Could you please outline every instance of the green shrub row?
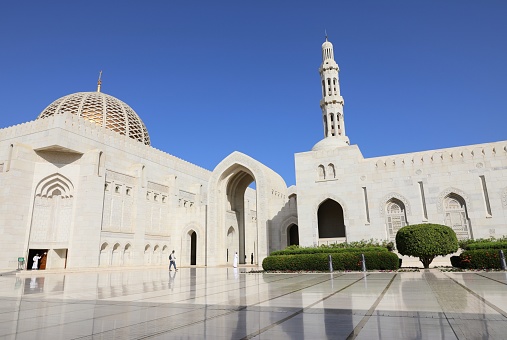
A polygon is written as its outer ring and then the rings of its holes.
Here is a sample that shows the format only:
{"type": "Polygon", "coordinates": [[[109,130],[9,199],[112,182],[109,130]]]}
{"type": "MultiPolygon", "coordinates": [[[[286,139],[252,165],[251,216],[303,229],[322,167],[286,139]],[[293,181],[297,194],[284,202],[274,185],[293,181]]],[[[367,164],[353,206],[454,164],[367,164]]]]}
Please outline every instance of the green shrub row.
{"type": "Polygon", "coordinates": [[[471,243],[465,246],[464,250],[470,250],[489,249],[506,249],[507,247],[507,241],[489,241],[487,242],[471,243]]]}
{"type": "MultiPolygon", "coordinates": [[[[339,252],[337,253],[326,254],[322,253],[289,255],[272,255],[264,259],[262,265],[264,270],[269,271],[329,271],[328,256],[331,254],[334,270],[362,270],[362,259],[361,252],[339,252]]],[[[367,270],[395,270],[399,268],[399,260],[396,254],[386,251],[364,251],[366,266],[367,270]]]]}
{"type": "Polygon", "coordinates": [[[354,252],[379,251],[383,251],[388,252],[388,249],[384,247],[377,247],[369,246],[371,247],[359,248],[345,248],[323,247],[310,247],[306,248],[298,247],[287,247],[286,249],[272,252],[270,255],[287,255],[308,254],[315,254],[324,253],[328,254],[331,253],[354,252]]]}
{"type": "MultiPolygon", "coordinates": [[[[451,257],[451,264],[455,267],[466,269],[501,269],[499,250],[493,249],[479,249],[477,250],[467,250],[463,252],[458,256],[451,257]]],[[[503,249],[504,254],[507,254],[507,248],[503,249]]]]}
{"type": "Polygon", "coordinates": [[[460,240],[459,243],[460,248],[464,250],[470,250],[472,249],[468,247],[471,245],[479,245],[479,248],[474,248],[477,249],[481,249],[480,244],[496,243],[505,242],[507,243],[507,236],[506,236],[499,238],[491,237],[487,239],[470,239],[460,240]]]}

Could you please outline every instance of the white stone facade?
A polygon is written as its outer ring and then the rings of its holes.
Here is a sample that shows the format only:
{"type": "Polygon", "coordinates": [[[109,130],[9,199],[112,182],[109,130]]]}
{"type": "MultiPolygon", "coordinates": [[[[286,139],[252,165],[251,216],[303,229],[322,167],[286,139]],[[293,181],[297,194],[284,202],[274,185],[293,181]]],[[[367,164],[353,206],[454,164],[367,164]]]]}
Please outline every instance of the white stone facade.
{"type": "MultiPolygon", "coordinates": [[[[310,245],[367,239],[392,239],[402,225],[428,222],[447,224],[454,228],[460,238],[481,238],[507,236],[507,141],[375,158],[364,159],[357,145],[351,145],[345,133],[343,102],[339,88],[338,66],[334,60],[332,43],[323,43],[323,62],[320,69],[323,98],[320,103],[324,128],[324,139],[316,144],[311,151],[295,154],[296,186],[289,188],[278,174],[249,156],[235,151],[210,171],[151,147],[147,131],[130,126],[120,127],[121,112],[139,118],[126,104],[106,95],[66,96],[73,105],[61,105],[63,99],[53,102],[66,109],[56,109],[34,121],[0,130],[0,269],[16,269],[18,256],[30,259],[37,252],[46,253],[45,268],[67,268],[168,265],[167,256],[174,248],[180,265],[228,265],[237,251],[241,263],[260,263],[271,252],[291,244],[310,245]],[[98,103],[102,97],[117,109],[111,127],[105,115],[106,105],[98,103]],[[93,113],[79,100],[93,97],[93,113]],[[255,181],[255,190],[248,187],[255,181]]],[[[140,118],[136,126],[144,126],[140,118]]]]}

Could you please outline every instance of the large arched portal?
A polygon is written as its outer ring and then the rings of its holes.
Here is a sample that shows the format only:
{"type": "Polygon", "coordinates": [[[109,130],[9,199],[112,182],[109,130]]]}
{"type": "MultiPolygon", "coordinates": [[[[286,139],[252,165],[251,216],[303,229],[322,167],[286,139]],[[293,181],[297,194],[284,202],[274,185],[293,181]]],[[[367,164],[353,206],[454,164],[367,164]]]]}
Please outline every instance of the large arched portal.
{"type": "Polygon", "coordinates": [[[239,263],[245,263],[245,259],[251,260],[253,254],[254,263],[261,263],[272,249],[274,243],[270,243],[270,239],[276,239],[278,249],[280,241],[277,228],[270,228],[271,221],[284,205],[287,199],[287,186],[281,177],[263,164],[239,152],[234,152],[223,160],[214,170],[209,181],[208,194],[208,220],[206,234],[207,265],[223,265],[232,260],[234,253],[238,253],[239,263]],[[255,182],[255,186],[250,185],[255,182]]]}
{"type": "Polygon", "coordinates": [[[344,215],[342,206],[337,202],[331,199],[327,199],[319,206],[317,216],[318,214],[318,220],[319,242],[322,243],[323,239],[335,239],[333,241],[338,241],[337,238],[346,238],[344,219],[344,215]]]}
{"type": "MultiPolygon", "coordinates": [[[[226,191],[226,204],[228,212],[228,220],[232,219],[232,221],[227,221],[228,225],[235,225],[238,231],[238,235],[229,252],[233,254],[237,252],[239,256],[239,264],[245,264],[246,253],[255,252],[254,249],[256,241],[255,236],[257,234],[251,231],[256,229],[256,225],[251,223],[257,209],[255,203],[245,197],[246,189],[254,182],[254,178],[249,170],[243,168],[230,177],[227,182],[226,191]]],[[[230,227],[227,235],[229,239],[230,227]]]]}

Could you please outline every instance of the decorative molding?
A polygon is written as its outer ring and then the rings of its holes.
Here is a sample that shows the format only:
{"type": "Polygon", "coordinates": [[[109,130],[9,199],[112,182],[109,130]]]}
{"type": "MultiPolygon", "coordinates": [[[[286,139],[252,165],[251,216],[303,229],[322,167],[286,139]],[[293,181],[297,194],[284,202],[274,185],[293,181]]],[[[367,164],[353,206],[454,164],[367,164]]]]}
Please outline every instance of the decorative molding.
{"type": "Polygon", "coordinates": [[[446,197],[453,193],[460,196],[461,197],[465,200],[466,207],[469,212],[472,208],[471,202],[468,196],[466,193],[459,189],[453,187],[449,187],[440,193],[438,197],[437,204],[437,209],[439,213],[443,213],[443,202],[446,197]]]}
{"type": "Polygon", "coordinates": [[[408,200],[403,195],[393,192],[391,192],[383,197],[380,202],[379,209],[380,215],[383,216],[385,215],[385,211],[387,202],[392,199],[396,199],[400,201],[404,204],[405,210],[406,215],[411,215],[411,206],[408,200]]]}
{"type": "Polygon", "coordinates": [[[507,208],[507,187],[502,190],[501,198],[502,204],[503,209],[504,208],[507,208]]]}
{"type": "Polygon", "coordinates": [[[147,186],[148,189],[160,192],[167,193],[168,195],[169,191],[169,187],[165,185],[160,184],[153,182],[148,181],[147,186]]]}
{"type": "Polygon", "coordinates": [[[133,186],[137,184],[136,177],[121,173],[111,170],[106,170],[106,180],[109,181],[119,181],[123,183],[132,185],[133,186]]]}

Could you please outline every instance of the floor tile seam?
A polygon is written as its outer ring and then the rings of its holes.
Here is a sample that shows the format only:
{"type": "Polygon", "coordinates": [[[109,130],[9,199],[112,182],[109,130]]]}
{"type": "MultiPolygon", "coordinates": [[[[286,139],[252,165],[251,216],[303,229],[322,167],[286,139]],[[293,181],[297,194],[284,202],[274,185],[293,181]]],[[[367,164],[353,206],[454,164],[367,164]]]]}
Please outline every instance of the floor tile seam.
{"type": "MultiPolygon", "coordinates": [[[[204,298],[204,297],[233,292],[235,292],[239,289],[235,288],[230,289],[219,292],[199,296],[182,300],[176,301],[175,302],[191,301],[196,299],[197,298],[204,298]]],[[[308,280],[304,280],[300,282],[296,282],[295,284],[300,284],[307,283],[314,280],[321,279],[319,278],[312,278],[308,280]]],[[[251,284],[253,285],[246,287],[241,287],[240,290],[258,286],[260,285],[251,284]]],[[[283,296],[289,294],[296,291],[301,290],[299,289],[281,295],[278,297],[283,296]]],[[[136,300],[130,300],[133,301],[140,302],[144,299],[138,299],[136,300]]],[[[323,281],[319,280],[318,284],[327,281],[327,279],[323,281]]],[[[268,283],[263,283],[262,286],[268,286],[268,283]]],[[[312,286],[306,286],[301,289],[304,289],[315,285],[310,285],[312,286]]],[[[277,280],[279,281],[286,280],[288,278],[284,278],[284,279],[277,280]]],[[[288,286],[284,286],[285,289],[288,286]]],[[[339,276],[337,277],[339,277],[343,275],[343,274],[339,276]]],[[[152,298],[154,297],[149,297],[152,298]]],[[[270,300],[265,300],[268,301],[270,300]]]]}
{"type": "MultiPolygon", "coordinates": [[[[127,314],[130,312],[125,312],[123,313],[113,313],[105,315],[103,315],[98,318],[95,317],[91,318],[84,318],[77,320],[75,320],[70,322],[66,322],[65,325],[66,325],[74,323],[78,323],[93,320],[105,318],[115,315],[127,314]]],[[[62,325],[61,323],[53,325],[48,325],[41,327],[39,326],[33,329],[22,331],[24,332],[17,333],[19,332],[8,334],[9,335],[15,335],[24,333],[29,332],[36,331],[40,329],[48,329],[54,327],[58,327],[62,325]]],[[[150,308],[151,307],[147,307],[137,310],[138,311],[142,311],[142,310],[150,308]]],[[[34,318],[38,320],[39,317],[34,318]]],[[[33,316],[32,318],[29,319],[33,319],[33,316]]]]}
{"type": "MultiPolygon", "coordinates": [[[[195,311],[200,309],[204,309],[206,306],[198,308],[168,316],[166,316],[136,323],[135,325],[139,325],[147,323],[152,322],[158,321],[165,318],[173,318],[176,316],[195,311]]],[[[91,318],[77,320],[70,322],[65,323],[66,326],[70,324],[93,320],[100,319],[108,317],[115,315],[125,314],[129,312],[123,313],[113,313],[109,315],[104,315],[98,318],[91,318]]],[[[63,324],[58,324],[56,325],[51,325],[40,327],[40,326],[35,329],[27,330],[21,332],[11,333],[6,335],[17,335],[24,333],[36,331],[42,329],[47,329],[55,327],[59,327],[63,324]]],[[[131,324],[126,326],[115,328],[114,330],[118,330],[134,326],[131,324]]],[[[226,314],[234,313],[236,311],[228,309],[226,314]]],[[[113,330],[109,330],[104,332],[94,333],[91,336],[97,334],[109,332],[113,330]]],[[[88,335],[82,337],[72,338],[75,339],[79,339],[90,336],[88,335]]],[[[145,310],[152,307],[146,307],[145,310]]]]}
{"type": "MultiPolygon", "coordinates": [[[[346,286],[313,303],[291,314],[285,318],[265,327],[242,338],[241,340],[251,339],[273,328],[294,317],[313,307],[315,305],[340,292],[346,289],[360,281],[370,274],[367,274],[346,286]]],[[[341,276],[346,274],[342,274],[341,276]]]]}
{"type": "MultiPolygon", "coordinates": [[[[7,311],[3,312],[0,312],[0,316],[2,314],[9,314],[19,312],[21,311],[20,309],[16,309],[16,310],[7,311]]],[[[22,309],[22,312],[23,311],[32,311],[37,310],[42,308],[35,307],[33,308],[22,309]]],[[[49,307],[61,307],[66,305],[69,303],[64,303],[58,304],[54,303],[55,304],[49,307]]],[[[48,307],[44,307],[45,310],[48,307]]],[[[54,302],[50,302],[52,303],[54,302]]]]}
{"type": "MultiPolygon", "coordinates": [[[[197,291],[195,292],[199,291],[195,289],[189,289],[191,290],[187,290],[175,292],[170,294],[165,294],[161,296],[166,296],[175,294],[179,294],[192,292],[197,291]]],[[[235,291],[238,289],[236,288],[230,288],[229,290],[218,292],[212,294],[217,294],[231,291],[235,291]]],[[[132,295],[146,293],[145,291],[141,292],[136,292],[132,294],[126,295],[122,295],[119,297],[126,297],[130,295],[132,295]]],[[[246,287],[242,287],[239,289],[244,289],[257,286],[259,284],[253,283],[252,284],[246,287]]],[[[224,286],[223,283],[217,283],[216,287],[215,285],[209,288],[219,288],[224,286]]],[[[273,282],[273,281],[270,282],[264,282],[261,284],[267,286],[273,282]]],[[[141,301],[149,298],[142,298],[144,299],[140,299],[130,300],[131,301],[141,301]]],[[[291,277],[274,281],[275,282],[290,279],[291,277]]],[[[156,291],[148,291],[151,292],[163,292],[163,290],[158,290],[156,291]]],[[[100,299],[100,300],[104,300],[109,298],[105,297],[100,299]]],[[[226,282],[228,281],[223,281],[226,282]]],[[[149,297],[152,298],[154,297],[149,297]]]]}
{"type": "MultiPolygon", "coordinates": [[[[154,334],[151,334],[139,339],[144,339],[166,333],[171,330],[184,328],[192,325],[204,322],[220,317],[226,316],[240,311],[245,310],[249,307],[254,306],[271,300],[273,299],[268,299],[263,301],[255,303],[249,306],[242,306],[233,310],[229,310],[228,312],[209,318],[202,320],[197,321],[186,325],[179,326],[173,329],[167,330],[162,331],[154,334]]],[[[293,293],[297,291],[305,289],[312,286],[304,286],[306,287],[281,295],[285,295],[293,293]]],[[[313,284],[316,285],[320,284],[330,279],[327,276],[325,281],[319,282],[313,284]]],[[[148,321],[151,322],[155,321],[159,319],[155,319],[148,321]]],[[[344,274],[337,276],[338,277],[344,275],[344,274]]],[[[312,280],[306,280],[307,282],[312,280]]],[[[358,281],[362,279],[361,277],[358,281]]],[[[201,308],[205,308],[205,306],[201,308]]],[[[96,333],[99,334],[101,333],[96,333]]]]}
{"type": "MultiPolygon", "coordinates": [[[[431,281],[433,280],[428,280],[428,279],[427,275],[423,274],[423,278],[432,291],[435,298],[448,324],[456,338],[459,339],[457,328],[453,327],[452,321],[455,319],[450,315],[454,314],[451,312],[447,312],[445,307],[440,297],[440,293],[436,289],[437,284],[432,284],[431,281]]],[[[442,273],[444,277],[446,277],[451,280],[456,284],[458,284],[458,282],[454,280],[448,275],[446,273],[442,273]]],[[[438,279],[441,280],[443,279],[438,279]]]]}
{"type": "MultiPolygon", "coordinates": [[[[203,320],[194,321],[187,324],[177,326],[172,328],[154,332],[150,334],[146,334],[140,337],[136,337],[136,339],[145,339],[167,333],[176,330],[181,329],[210,320],[221,317],[229,315],[238,311],[239,310],[228,310],[224,313],[220,314],[207,318],[203,320]]],[[[140,325],[160,321],[165,318],[174,318],[175,315],[180,315],[185,313],[182,313],[173,315],[141,322],[134,325],[139,327],[140,325]]],[[[93,333],[91,336],[93,337],[103,333],[106,334],[110,332],[126,329],[133,326],[132,324],[102,332],[93,333]]],[[[85,336],[83,337],[73,338],[72,340],[84,339],[89,336],[85,336]]],[[[204,309],[205,307],[199,308],[204,309]]]]}
{"type": "MultiPolygon", "coordinates": [[[[89,309],[85,308],[71,311],[66,311],[65,313],[66,315],[70,315],[74,313],[79,313],[87,310],[89,309]]],[[[136,311],[135,312],[145,310],[146,309],[154,307],[152,306],[136,306],[134,307],[138,307],[136,311]]],[[[51,317],[63,314],[60,312],[54,312],[50,314],[44,313],[45,318],[47,316],[51,317]]],[[[26,316],[23,318],[25,322],[26,321],[32,319],[37,319],[41,317],[39,316],[32,316],[28,317],[26,316]]],[[[101,316],[99,318],[106,317],[113,315],[118,315],[118,313],[114,313],[110,314],[105,314],[101,316]]],[[[100,305],[99,307],[104,309],[108,307],[108,305],[100,305]]],[[[5,322],[13,322],[11,321],[0,321],[0,325],[1,324],[5,322]]],[[[129,310],[128,313],[134,312],[133,310],[129,310]]],[[[129,305],[130,308],[133,305],[129,305]]],[[[30,309],[32,310],[30,311],[34,310],[36,309],[30,309]]],[[[94,311],[95,313],[95,308],[94,311]]]]}
{"type": "Polygon", "coordinates": [[[396,278],[399,277],[397,273],[396,272],[384,289],[370,308],[367,313],[359,322],[348,336],[346,339],[348,340],[351,339],[351,340],[356,338],[369,320],[376,308],[380,303],[382,300],[384,296],[391,286],[391,285],[396,278]]]}
{"type": "MultiPolygon", "coordinates": [[[[262,301],[260,301],[256,303],[251,305],[252,306],[261,305],[259,304],[265,303],[271,301],[275,299],[279,299],[281,297],[286,296],[305,289],[321,284],[329,280],[329,278],[326,278],[326,280],[318,282],[312,285],[303,287],[299,289],[288,292],[262,301]]],[[[343,274],[341,275],[337,276],[339,277],[345,275],[343,274]]]]}
{"type": "Polygon", "coordinates": [[[476,298],[497,312],[505,318],[507,319],[507,312],[503,310],[494,304],[490,302],[466,286],[460,283],[452,277],[448,276],[451,280],[464,289],[471,294],[476,298]]]}
{"type": "Polygon", "coordinates": [[[486,278],[487,279],[504,285],[507,285],[507,282],[500,281],[493,278],[491,278],[482,274],[476,273],[475,274],[475,275],[486,278]]]}
{"type": "MultiPolygon", "coordinates": [[[[237,292],[238,288],[230,288],[230,289],[210,294],[207,294],[194,297],[181,300],[173,301],[170,303],[180,303],[186,301],[190,301],[195,300],[198,298],[204,298],[210,296],[232,292],[237,292]]],[[[130,301],[135,302],[141,302],[144,300],[151,299],[155,297],[150,297],[148,298],[138,299],[134,300],[130,300],[130,301]]],[[[239,288],[239,290],[246,290],[247,288],[251,288],[259,285],[252,284],[251,286],[239,288]]],[[[266,286],[269,284],[264,282],[262,286],[266,286]]],[[[173,294],[167,294],[165,295],[161,295],[164,296],[168,296],[173,294]]],[[[159,298],[162,296],[158,296],[159,298]]],[[[188,291],[191,292],[192,290],[188,291]]]]}

